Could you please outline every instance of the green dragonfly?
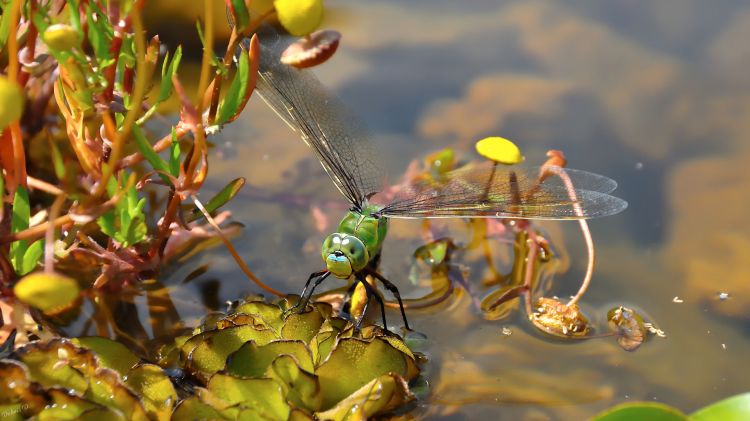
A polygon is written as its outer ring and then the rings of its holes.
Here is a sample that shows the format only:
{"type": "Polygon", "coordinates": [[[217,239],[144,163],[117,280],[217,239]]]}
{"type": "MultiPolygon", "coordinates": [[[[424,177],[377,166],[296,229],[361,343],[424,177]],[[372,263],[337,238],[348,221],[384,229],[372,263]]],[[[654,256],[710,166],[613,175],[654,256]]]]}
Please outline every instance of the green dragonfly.
{"type": "MultiPolygon", "coordinates": [[[[627,208],[627,202],[610,194],[617,186],[616,182],[607,177],[579,170],[564,169],[576,188],[574,197],[558,177],[540,178],[540,167],[502,167],[489,163],[445,173],[439,184],[429,181],[419,182],[400,190],[385,203],[378,203],[376,194],[384,189],[386,179],[379,155],[362,123],[351,111],[332,96],[310,71],[297,69],[281,63],[279,57],[286,46],[283,37],[271,35],[261,38],[262,50],[257,91],[265,102],[291,127],[314,152],[332,181],[351,206],[336,230],[323,241],[321,256],[326,268],[312,273],[307,280],[295,309],[305,309],[316,287],[330,276],[352,281],[346,296],[350,298],[358,284],[363,285],[368,295],[367,303],[373,298],[380,303],[384,327],[387,329],[383,299],[366,280],[368,274],[379,281],[398,300],[405,327],[410,330],[398,288],[378,272],[377,266],[387,233],[389,218],[453,218],[572,219],[601,217],[618,213],[627,208]]],[[[348,311],[348,299],[343,310],[348,311]]]]}

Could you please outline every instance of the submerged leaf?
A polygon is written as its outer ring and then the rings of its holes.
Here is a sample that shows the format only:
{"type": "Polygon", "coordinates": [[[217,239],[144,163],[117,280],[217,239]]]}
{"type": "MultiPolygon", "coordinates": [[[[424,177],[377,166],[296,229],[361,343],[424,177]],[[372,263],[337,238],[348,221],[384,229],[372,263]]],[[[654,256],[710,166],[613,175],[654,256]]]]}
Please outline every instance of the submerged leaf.
{"type": "Polygon", "coordinates": [[[607,316],[608,324],[611,330],[615,332],[618,344],[626,351],[636,351],[648,337],[648,331],[641,316],[633,310],[627,307],[619,306],[608,311],[607,316]]]}
{"type": "Polygon", "coordinates": [[[579,337],[587,335],[588,331],[588,321],[585,316],[581,313],[579,307],[575,304],[568,306],[554,299],[548,298],[540,298],[535,305],[535,311],[530,318],[535,327],[547,333],[561,337],[579,337]]]}

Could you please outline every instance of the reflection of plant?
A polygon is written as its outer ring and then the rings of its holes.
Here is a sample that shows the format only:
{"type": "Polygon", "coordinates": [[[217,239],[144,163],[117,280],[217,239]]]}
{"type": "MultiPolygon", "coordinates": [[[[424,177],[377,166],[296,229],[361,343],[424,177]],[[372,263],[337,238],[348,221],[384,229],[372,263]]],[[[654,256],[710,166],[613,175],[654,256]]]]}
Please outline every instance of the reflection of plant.
{"type": "Polygon", "coordinates": [[[386,413],[414,399],[407,384],[419,374],[413,354],[398,337],[370,325],[357,333],[347,321],[331,316],[331,308],[323,303],[309,307],[306,312],[282,317],[287,301],[271,304],[257,299],[238,304],[230,314],[216,314],[209,318],[190,336],[178,338],[173,348],[167,347],[159,365],[144,363],[123,345],[105,338],[95,337],[32,343],[17,350],[14,359],[0,360],[0,412],[10,414],[17,418],[36,416],[41,419],[71,419],[109,416],[118,419],[267,419],[274,420],[301,419],[346,419],[352,417],[367,417],[386,413]]]}

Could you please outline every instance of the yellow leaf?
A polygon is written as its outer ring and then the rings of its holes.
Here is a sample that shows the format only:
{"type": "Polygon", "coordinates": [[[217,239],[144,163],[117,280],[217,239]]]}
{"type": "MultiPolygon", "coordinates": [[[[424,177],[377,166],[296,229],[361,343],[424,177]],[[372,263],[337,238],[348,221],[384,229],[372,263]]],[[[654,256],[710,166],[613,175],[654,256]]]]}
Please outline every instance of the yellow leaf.
{"type": "Polygon", "coordinates": [[[20,301],[30,306],[38,309],[47,314],[54,314],[66,309],[78,298],[79,292],[79,287],[76,281],[72,279],[59,274],[38,272],[26,276],[19,281],[14,287],[14,294],[20,301]]]}
{"type": "Polygon", "coordinates": [[[519,148],[512,141],[499,137],[487,137],[477,142],[475,146],[478,153],[486,158],[499,163],[511,165],[523,162],[524,158],[519,148]]]}
{"type": "Polygon", "coordinates": [[[275,0],[274,3],[279,21],[290,34],[297,36],[303,36],[308,34],[315,30],[321,23],[323,15],[323,5],[322,0],[275,0]]]}
{"type": "Polygon", "coordinates": [[[13,81],[4,76],[0,75],[0,130],[4,129],[13,122],[19,120],[23,111],[24,97],[20,87],[13,81]]]}

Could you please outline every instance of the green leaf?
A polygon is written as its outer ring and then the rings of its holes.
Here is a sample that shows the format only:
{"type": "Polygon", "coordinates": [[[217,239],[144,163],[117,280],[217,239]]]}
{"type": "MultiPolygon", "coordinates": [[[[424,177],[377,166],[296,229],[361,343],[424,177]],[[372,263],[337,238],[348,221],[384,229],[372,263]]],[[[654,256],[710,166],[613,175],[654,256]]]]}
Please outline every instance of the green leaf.
{"type": "Polygon", "coordinates": [[[114,35],[114,31],[104,13],[92,2],[87,2],[87,9],[88,37],[91,44],[100,67],[104,67],[104,62],[112,59],[110,49],[111,41],[114,35]],[[96,12],[97,18],[93,17],[96,12]]]}
{"type": "Polygon", "coordinates": [[[724,399],[718,402],[698,410],[689,416],[690,421],[741,421],[750,419],[750,393],[745,393],[724,399]]]}
{"type": "Polygon", "coordinates": [[[260,330],[251,325],[244,325],[204,332],[193,337],[185,343],[182,349],[183,355],[187,357],[187,367],[202,374],[211,374],[217,372],[225,367],[228,356],[237,350],[246,342],[252,340],[259,344],[264,345],[276,338],[272,330],[260,330]]]}
{"type": "MultiPolygon", "coordinates": [[[[246,180],[242,177],[238,177],[230,182],[204,205],[207,212],[211,214],[230,201],[241,189],[245,184],[246,180]]],[[[196,208],[194,208],[187,222],[191,222],[200,219],[203,215],[201,211],[196,208]]]]}
{"type": "Polygon", "coordinates": [[[158,103],[165,101],[171,95],[173,87],[173,75],[177,72],[182,56],[182,47],[178,46],[171,61],[168,63],[168,57],[166,55],[163,63],[161,80],[157,102],[158,103]]]}
{"type": "Polygon", "coordinates": [[[177,394],[171,380],[167,377],[159,366],[151,364],[144,364],[133,368],[128,373],[125,383],[140,397],[147,412],[154,418],[160,421],[170,420],[170,416],[178,398],[177,394]]]}
{"type": "Polygon", "coordinates": [[[235,25],[238,33],[242,33],[247,27],[250,21],[249,11],[248,10],[244,0],[226,0],[227,6],[231,12],[233,19],[235,25]]]}
{"type": "Polygon", "coordinates": [[[175,409],[171,419],[178,420],[196,419],[203,420],[218,420],[225,419],[220,412],[208,404],[201,401],[200,397],[193,396],[180,402],[175,409]]]}
{"type": "Polygon", "coordinates": [[[24,275],[32,271],[36,268],[42,257],[44,252],[44,240],[38,240],[31,244],[26,251],[23,257],[20,269],[18,272],[19,275],[24,275]]]}
{"type": "MultiPolygon", "coordinates": [[[[141,130],[136,124],[132,128],[133,136],[140,151],[152,167],[155,170],[167,173],[171,173],[169,164],[157,154],[141,130]]],[[[159,175],[169,186],[173,183],[166,175],[159,173],[159,175]]]]}
{"type": "Polygon", "coordinates": [[[180,173],[180,161],[181,149],[176,135],[176,131],[174,125],[171,132],[171,138],[172,142],[170,147],[169,160],[169,171],[171,175],[175,177],[179,177],[180,173]]]}
{"type": "Polygon", "coordinates": [[[678,410],[665,404],[653,402],[632,402],[618,405],[605,411],[600,413],[593,418],[592,421],[623,421],[638,420],[661,421],[687,421],[688,419],[685,415],[678,410]]]}
{"type": "MultiPolygon", "coordinates": [[[[11,232],[16,233],[29,228],[30,212],[30,206],[28,192],[24,187],[19,186],[15,194],[12,210],[11,227],[11,232]]],[[[21,268],[23,264],[23,259],[28,247],[28,241],[24,240],[21,240],[11,243],[10,250],[10,255],[11,261],[15,270],[20,273],[21,268]]]]}
{"type": "Polygon", "coordinates": [[[9,35],[10,23],[10,14],[9,9],[11,4],[11,0],[2,0],[2,10],[5,12],[0,15],[0,50],[3,50],[6,44],[9,35]],[[9,11],[6,14],[5,11],[9,11]]]}
{"type": "Polygon", "coordinates": [[[327,411],[316,414],[318,419],[331,419],[335,420],[354,419],[367,419],[381,412],[387,412],[400,406],[414,399],[414,396],[410,393],[406,382],[399,376],[392,373],[388,373],[367,383],[327,411]]]}
{"type": "Polygon", "coordinates": [[[227,358],[227,372],[234,375],[242,377],[256,378],[263,377],[271,363],[280,355],[288,355],[293,357],[301,369],[311,372],[315,371],[314,370],[311,353],[303,341],[285,341],[273,341],[265,345],[257,345],[254,341],[250,341],[244,344],[227,358]]]}
{"type": "Polygon", "coordinates": [[[250,75],[250,62],[249,55],[243,51],[239,56],[239,60],[237,70],[225,97],[221,100],[216,118],[215,124],[219,125],[223,124],[236,114],[243,103],[248,86],[248,82],[250,75]]]}
{"type": "Polygon", "coordinates": [[[345,338],[340,340],[328,357],[328,359],[319,366],[315,373],[319,377],[323,395],[323,409],[329,408],[355,391],[373,380],[387,373],[399,374],[409,380],[417,375],[415,363],[406,355],[381,338],[375,338],[369,341],[356,338],[345,338]]]}
{"type": "Polygon", "coordinates": [[[89,336],[71,339],[73,343],[81,347],[87,348],[95,352],[101,366],[107,367],[116,371],[123,376],[133,367],[140,362],[140,359],[121,343],[108,338],[97,336],[89,336]]]}
{"type": "Polygon", "coordinates": [[[208,390],[218,398],[232,406],[237,405],[254,411],[260,419],[273,420],[287,420],[290,410],[283,394],[281,386],[272,379],[241,379],[221,374],[215,374],[210,380],[207,386],[208,390]]]}

